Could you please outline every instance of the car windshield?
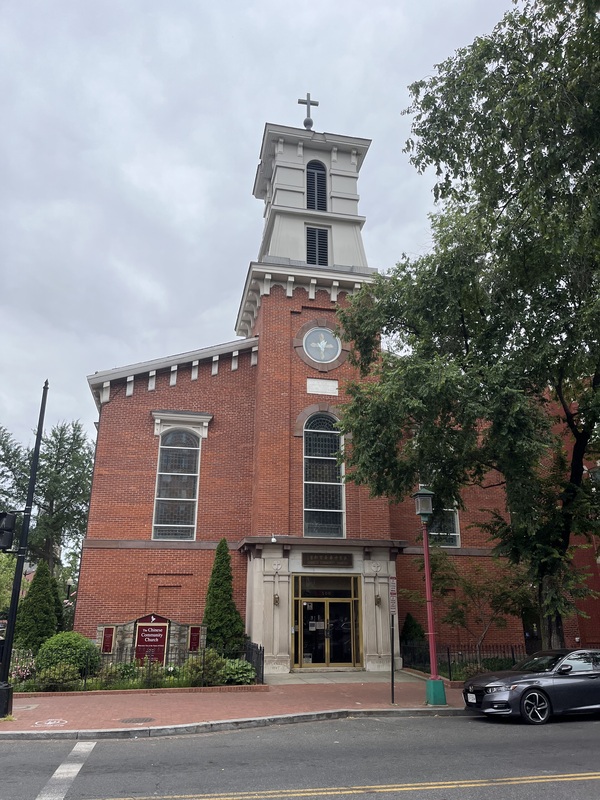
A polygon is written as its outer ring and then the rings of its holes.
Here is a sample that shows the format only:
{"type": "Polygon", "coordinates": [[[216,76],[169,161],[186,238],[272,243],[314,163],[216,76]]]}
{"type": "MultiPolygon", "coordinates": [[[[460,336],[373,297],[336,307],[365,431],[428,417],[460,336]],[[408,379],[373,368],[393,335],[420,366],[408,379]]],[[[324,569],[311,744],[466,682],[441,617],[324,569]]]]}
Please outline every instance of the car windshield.
{"type": "Polygon", "coordinates": [[[560,660],[564,658],[565,653],[542,653],[533,654],[512,667],[512,671],[543,672],[551,671],[560,660]]]}

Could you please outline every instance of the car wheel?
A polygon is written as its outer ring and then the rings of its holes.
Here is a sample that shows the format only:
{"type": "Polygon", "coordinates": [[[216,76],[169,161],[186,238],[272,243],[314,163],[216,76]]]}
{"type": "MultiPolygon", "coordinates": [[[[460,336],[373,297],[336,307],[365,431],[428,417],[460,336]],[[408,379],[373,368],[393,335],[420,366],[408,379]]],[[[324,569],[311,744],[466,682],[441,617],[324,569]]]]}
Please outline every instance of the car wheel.
{"type": "Polygon", "coordinates": [[[521,715],[525,722],[529,724],[544,724],[550,719],[552,711],[549,699],[543,692],[533,689],[529,689],[523,695],[521,701],[521,715]]]}

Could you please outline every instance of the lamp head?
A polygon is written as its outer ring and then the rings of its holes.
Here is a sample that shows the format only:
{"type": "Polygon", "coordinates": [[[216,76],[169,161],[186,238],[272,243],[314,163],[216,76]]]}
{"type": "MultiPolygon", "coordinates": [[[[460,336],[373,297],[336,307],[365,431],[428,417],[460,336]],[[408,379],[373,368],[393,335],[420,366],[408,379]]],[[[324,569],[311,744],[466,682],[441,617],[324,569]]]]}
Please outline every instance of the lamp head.
{"type": "Polygon", "coordinates": [[[422,487],[411,496],[415,499],[416,514],[421,517],[422,524],[427,524],[433,513],[433,501],[434,493],[425,487],[422,487]]]}

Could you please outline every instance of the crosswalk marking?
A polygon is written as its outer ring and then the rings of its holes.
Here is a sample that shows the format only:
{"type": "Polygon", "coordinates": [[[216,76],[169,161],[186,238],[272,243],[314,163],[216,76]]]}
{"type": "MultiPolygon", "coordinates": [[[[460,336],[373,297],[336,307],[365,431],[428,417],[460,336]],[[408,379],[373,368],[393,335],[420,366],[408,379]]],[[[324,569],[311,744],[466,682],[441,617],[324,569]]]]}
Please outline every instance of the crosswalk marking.
{"type": "Polygon", "coordinates": [[[67,792],[80,770],[92,751],[96,743],[97,742],[78,742],[60,766],[55,771],[42,790],[37,796],[36,800],[64,800],[67,792]]]}

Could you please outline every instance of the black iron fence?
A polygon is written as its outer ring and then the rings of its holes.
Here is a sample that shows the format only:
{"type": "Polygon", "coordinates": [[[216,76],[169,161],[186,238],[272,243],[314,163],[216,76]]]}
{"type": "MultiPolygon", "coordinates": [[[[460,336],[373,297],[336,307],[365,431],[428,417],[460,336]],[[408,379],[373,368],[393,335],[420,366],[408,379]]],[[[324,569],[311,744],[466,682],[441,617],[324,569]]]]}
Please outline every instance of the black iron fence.
{"type": "Polygon", "coordinates": [[[246,685],[264,682],[264,647],[248,641],[242,650],[224,655],[212,649],[201,650],[195,653],[171,647],[165,654],[164,660],[155,658],[152,652],[148,651],[144,659],[135,659],[135,648],[120,647],[110,654],[100,654],[96,652],[87,655],[83,663],[76,665],[64,662],[42,668],[36,665],[36,660],[30,651],[13,650],[9,675],[9,680],[16,691],[60,691],[145,688],[164,688],[229,685],[246,685]]]}
{"type": "MultiPolygon", "coordinates": [[[[451,680],[465,680],[479,672],[508,669],[527,655],[525,644],[511,645],[482,645],[479,649],[467,646],[460,647],[437,644],[438,674],[451,680]]],[[[407,642],[400,645],[401,656],[403,661],[403,667],[416,669],[423,672],[431,674],[428,643],[419,642],[407,642]]]]}

